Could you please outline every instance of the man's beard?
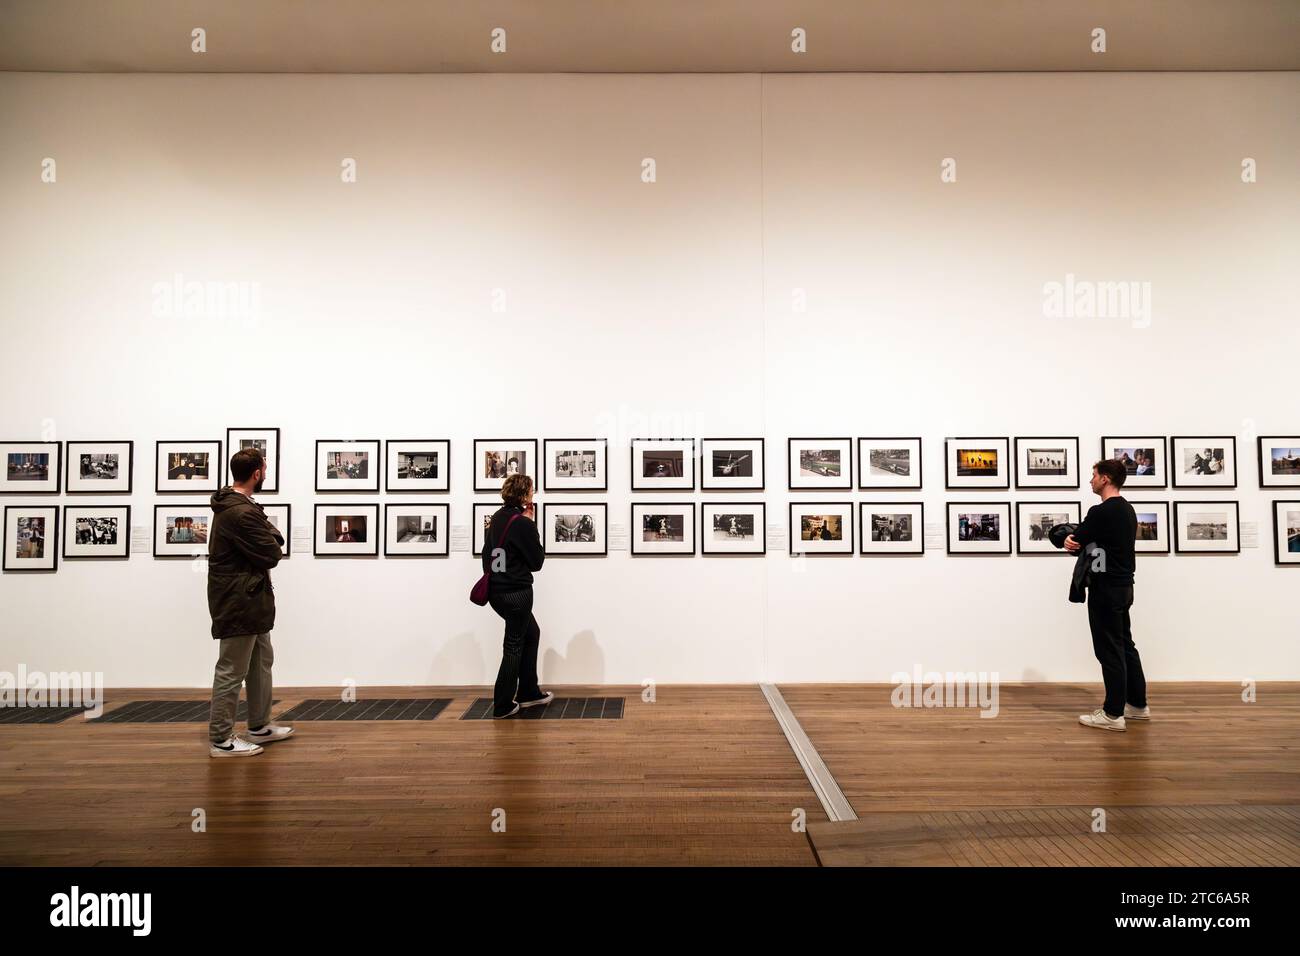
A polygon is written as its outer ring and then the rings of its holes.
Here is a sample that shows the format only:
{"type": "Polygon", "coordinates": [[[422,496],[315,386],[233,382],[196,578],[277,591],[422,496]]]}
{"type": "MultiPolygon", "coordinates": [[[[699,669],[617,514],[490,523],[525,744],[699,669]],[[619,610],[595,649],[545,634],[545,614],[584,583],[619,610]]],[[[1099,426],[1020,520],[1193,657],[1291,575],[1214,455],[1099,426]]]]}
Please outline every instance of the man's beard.
{"type": "Polygon", "coordinates": [[[264,479],[258,479],[258,481],[253,489],[254,493],[261,493],[263,489],[264,479]]]}

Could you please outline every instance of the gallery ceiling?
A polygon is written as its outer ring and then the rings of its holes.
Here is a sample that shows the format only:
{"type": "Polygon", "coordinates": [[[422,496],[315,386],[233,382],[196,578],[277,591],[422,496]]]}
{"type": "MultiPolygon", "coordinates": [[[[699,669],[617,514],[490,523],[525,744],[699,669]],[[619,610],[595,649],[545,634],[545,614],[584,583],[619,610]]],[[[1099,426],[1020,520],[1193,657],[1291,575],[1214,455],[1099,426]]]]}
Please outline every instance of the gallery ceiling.
{"type": "Polygon", "coordinates": [[[484,72],[890,72],[1188,70],[1300,70],[1300,0],[649,0],[164,0],[0,0],[0,71],[135,72],[475,73],[484,72]],[[807,53],[791,52],[791,30],[806,30],[807,53]],[[191,53],[191,30],[205,29],[207,52],[191,53]],[[1105,28],[1107,52],[1091,52],[1093,29],[1105,28]],[[491,51],[491,32],[506,29],[506,52],[491,51]]]}

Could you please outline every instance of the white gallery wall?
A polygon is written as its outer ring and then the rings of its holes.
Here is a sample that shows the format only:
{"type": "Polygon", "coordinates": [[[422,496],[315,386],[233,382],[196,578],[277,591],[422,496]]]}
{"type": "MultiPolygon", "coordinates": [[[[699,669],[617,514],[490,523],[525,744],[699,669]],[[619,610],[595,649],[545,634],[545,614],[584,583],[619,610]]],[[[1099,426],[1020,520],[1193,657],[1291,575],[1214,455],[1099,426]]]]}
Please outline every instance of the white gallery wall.
{"type": "MultiPolygon", "coordinates": [[[[1258,490],[1255,435],[1298,433],[1300,77],[1293,74],[1155,74],[459,76],[0,75],[0,440],[135,440],[133,525],[151,525],[154,503],[189,500],[153,494],[156,439],[225,439],[227,427],[280,427],[282,501],[308,526],[315,501],[447,500],[454,525],[470,523],[473,438],[610,437],[610,492],[610,520],[629,522],[629,436],[766,436],[766,492],[769,522],[784,524],[789,500],[922,499],[928,523],[942,522],[945,500],[1091,500],[1088,491],[944,491],[944,435],[1078,435],[1087,462],[1104,434],[1237,435],[1239,486],[1235,491],[1151,491],[1143,499],[1235,498],[1261,545],[1234,556],[1139,556],[1134,629],[1151,680],[1300,678],[1295,616],[1300,571],[1273,566],[1270,500],[1299,494],[1258,490]],[[315,439],[451,438],[452,491],[445,496],[316,495],[312,468],[315,439]],[[924,489],[919,493],[787,492],[784,442],[790,436],[924,436],[924,489]],[[1151,283],[1150,320],[1046,318],[1043,285],[1076,279],[1151,283]],[[253,314],[165,315],[154,287],[186,281],[256,284],[253,314]],[[1257,161],[1258,182],[1241,182],[1243,158],[1257,161]],[[41,182],[44,158],[57,161],[57,183],[41,182]],[[344,159],[356,159],[357,183],[340,181],[344,159]],[[943,159],[956,160],[956,182],[941,182],[943,159]],[[642,182],[643,159],[655,160],[656,182],[642,182]]],[[[836,557],[552,558],[537,580],[543,682],[883,681],[901,669],[998,671],[1004,680],[1097,681],[1084,609],[1065,601],[1071,562],[1057,557],[951,557],[933,549],[920,558],[836,557]]],[[[277,569],[276,677],[280,684],[489,684],[500,655],[499,619],[466,600],[478,566],[466,552],[439,559],[324,559],[297,552],[277,569]]],[[[207,686],[212,676],[204,575],[192,563],[134,554],[126,562],[60,562],[57,573],[0,575],[0,669],[103,671],[108,686],[207,686]]],[[[115,500],[62,495],[59,504],[115,500]]]]}

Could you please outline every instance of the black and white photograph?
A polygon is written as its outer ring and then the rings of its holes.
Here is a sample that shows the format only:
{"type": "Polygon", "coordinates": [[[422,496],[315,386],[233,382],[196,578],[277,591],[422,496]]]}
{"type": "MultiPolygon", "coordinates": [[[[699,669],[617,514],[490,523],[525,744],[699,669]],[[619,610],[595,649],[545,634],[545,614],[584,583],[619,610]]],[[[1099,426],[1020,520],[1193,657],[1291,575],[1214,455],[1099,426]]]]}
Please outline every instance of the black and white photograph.
{"type": "Polygon", "coordinates": [[[765,486],[765,443],[762,437],[750,438],[703,438],[700,444],[701,470],[701,490],[762,491],[765,486]]]}
{"type": "Polygon", "coordinates": [[[1079,441],[1078,436],[1048,437],[1019,437],[1015,437],[1016,487],[1023,489],[1046,488],[1065,488],[1076,489],[1080,487],[1080,464],[1079,441]]]}
{"type": "Polygon", "coordinates": [[[1008,555],[1012,553],[1011,505],[1004,502],[947,502],[947,553],[951,555],[1008,555]]]}
{"type": "Polygon", "coordinates": [[[1280,566],[1300,567],[1300,500],[1273,501],[1273,518],[1275,563],[1280,566]]]}
{"type": "Polygon", "coordinates": [[[887,437],[859,437],[857,458],[859,475],[857,488],[866,490],[920,489],[922,485],[922,439],[918,437],[891,438],[887,437]]]}
{"type": "Polygon", "coordinates": [[[228,428],[226,444],[226,483],[230,484],[232,480],[229,471],[229,459],[240,451],[251,448],[256,449],[261,453],[266,466],[266,476],[259,493],[273,494],[279,492],[280,474],[280,429],[276,427],[263,427],[259,428],[228,428]]]}
{"type": "Polygon", "coordinates": [[[61,442],[0,442],[0,461],[4,467],[0,474],[0,494],[26,495],[59,493],[61,474],[60,466],[61,442]]]}
{"type": "Polygon", "coordinates": [[[1067,524],[1079,524],[1081,519],[1081,502],[1038,501],[1026,502],[1017,502],[1016,530],[1017,534],[1017,553],[1030,555],[1041,554],[1076,557],[1063,549],[1055,547],[1048,536],[1053,526],[1067,524]]]}
{"type": "Polygon", "coordinates": [[[536,439],[475,439],[472,464],[474,471],[473,489],[477,492],[491,492],[500,490],[506,477],[513,474],[525,474],[532,478],[536,489],[542,490],[538,477],[538,443],[536,439]]]}
{"type": "Polygon", "coordinates": [[[484,548],[486,532],[493,516],[502,506],[502,502],[498,500],[494,502],[477,502],[472,505],[472,556],[481,558],[484,548]]]}
{"type": "Polygon", "coordinates": [[[1165,501],[1154,501],[1127,499],[1134,509],[1137,523],[1135,542],[1135,553],[1144,554],[1169,554],[1172,550],[1169,526],[1169,503],[1165,501]]]}
{"type": "Polygon", "coordinates": [[[548,438],[543,441],[543,469],[542,490],[563,492],[578,491],[607,491],[607,438],[561,439],[548,438]]]}
{"type": "Polygon", "coordinates": [[[154,557],[181,557],[190,558],[208,554],[209,532],[213,513],[208,503],[204,502],[156,505],[154,511],[154,557]]]}
{"type": "Polygon", "coordinates": [[[423,440],[401,439],[396,440],[390,439],[385,442],[385,491],[390,492],[445,492],[449,490],[450,470],[450,439],[427,439],[423,440]]]}
{"type": "Polygon", "coordinates": [[[634,502],[631,507],[630,538],[632,555],[694,555],[696,551],[695,518],[695,505],[689,502],[644,503],[634,502]]]}
{"type": "Polygon", "coordinates": [[[708,555],[760,555],[766,553],[766,511],[764,502],[733,502],[705,502],[701,504],[700,517],[701,553],[708,555]]]}
{"type": "Polygon", "coordinates": [[[604,556],[607,549],[607,505],[602,503],[560,501],[547,501],[542,507],[542,521],[540,528],[542,543],[547,556],[604,556]]]}
{"type": "Polygon", "coordinates": [[[924,507],[922,502],[894,502],[871,501],[860,503],[860,519],[859,523],[860,553],[866,555],[922,555],[924,551],[924,507]]]}
{"type": "MultiPolygon", "coordinates": [[[[1124,464],[1127,476],[1124,488],[1164,488],[1168,486],[1168,472],[1166,464],[1166,438],[1162,436],[1123,436],[1119,437],[1102,437],[1100,458],[1117,460],[1124,464]]],[[[1092,471],[1089,465],[1088,474],[1092,471]]]]}
{"type": "Polygon", "coordinates": [[[853,440],[847,438],[789,438],[787,444],[788,490],[847,490],[853,488],[853,440]]]}
{"type": "Polygon", "coordinates": [[[219,489],[223,472],[222,453],[223,446],[221,440],[197,440],[193,441],[156,441],[156,474],[155,491],[160,494],[195,494],[210,493],[219,489]]]}
{"type": "Polygon", "coordinates": [[[315,503],[314,517],[313,554],[318,557],[335,556],[377,556],[380,533],[378,504],[369,503],[331,503],[315,503]]]}
{"type": "Polygon", "coordinates": [[[1259,483],[1261,488],[1291,488],[1300,487],[1300,436],[1269,436],[1258,438],[1259,462],[1259,483]]]}
{"type": "Polygon", "coordinates": [[[945,480],[947,489],[981,488],[988,489],[1009,489],[1011,469],[1009,446],[1011,441],[1005,437],[945,438],[945,480]]]}
{"type": "Polygon", "coordinates": [[[132,491],[133,441],[115,441],[93,442],[69,441],[66,445],[66,491],[70,494],[128,494],[132,491]]]}
{"type": "Polygon", "coordinates": [[[6,505],[4,511],[3,571],[8,572],[41,571],[56,571],[59,542],[59,506],[21,505],[6,505]]]}
{"type": "Polygon", "coordinates": [[[673,491],[690,491],[695,489],[695,466],[696,448],[694,439],[660,439],[638,438],[631,440],[631,490],[636,491],[660,490],[673,491]]]}
{"type": "Polygon", "coordinates": [[[1178,488],[1235,488],[1237,483],[1236,472],[1236,436],[1199,437],[1173,436],[1169,439],[1170,457],[1172,465],[1173,487],[1178,488]]]}
{"type": "Polygon", "coordinates": [[[850,502],[800,502],[789,503],[789,553],[793,555],[850,555],[854,552],[853,531],[854,505],[850,502]]]}
{"type": "Polygon", "coordinates": [[[385,542],[384,553],[386,557],[415,556],[445,556],[449,554],[449,506],[444,503],[403,503],[385,504],[385,542]]]}
{"type": "Polygon", "coordinates": [[[1179,554],[1207,554],[1240,553],[1239,531],[1239,507],[1237,501],[1174,501],[1175,552],[1179,554]]]}
{"type": "Polygon", "coordinates": [[[129,557],[130,517],[130,505],[65,505],[63,509],[63,558],[68,559],[98,559],[125,558],[129,557]]]}
{"type": "Polygon", "coordinates": [[[283,538],[283,543],[281,549],[282,556],[287,557],[291,555],[292,547],[291,506],[287,503],[262,504],[266,519],[273,525],[283,538]]]}
{"type": "Polygon", "coordinates": [[[379,479],[381,440],[324,440],[318,439],[315,443],[315,490],[322,493],[359,492],[379,492],[379,479]]]}

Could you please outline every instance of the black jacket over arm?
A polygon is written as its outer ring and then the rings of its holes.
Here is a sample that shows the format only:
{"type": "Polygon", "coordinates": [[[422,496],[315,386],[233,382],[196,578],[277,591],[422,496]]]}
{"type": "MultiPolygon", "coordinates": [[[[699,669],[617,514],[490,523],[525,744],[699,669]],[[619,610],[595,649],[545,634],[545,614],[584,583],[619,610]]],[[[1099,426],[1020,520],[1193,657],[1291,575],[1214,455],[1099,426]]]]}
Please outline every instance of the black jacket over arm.
{"type": "Polygon", "coordinates": [[[517,507],[504,506],[493,515],[485,537],[482,559],[483,572],[490,574],[489,591],[505,592],[524,589],[531,586],[533,581],[532,573],[541,569],[545,556],[536,524],[517,507]],[[493,552],[498,548],[504,548],[504,566],[493,567],[493,552]],[[518,516],[509,527],[509,532],[502,536],[512,516],[518,516]]]}
{"type": "Polygon", "coordinates": [[[213,494],[211,500],[214,516],[209,536],[207,595],[212,622],[212,637],[216,639],[269,632],[275,622],[275,605],[270,572],[280,561],[284,539],[266,517],[263,507],[244,495],[227,486],[213,494]]]}

